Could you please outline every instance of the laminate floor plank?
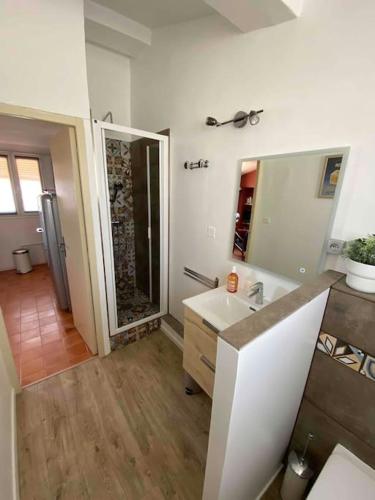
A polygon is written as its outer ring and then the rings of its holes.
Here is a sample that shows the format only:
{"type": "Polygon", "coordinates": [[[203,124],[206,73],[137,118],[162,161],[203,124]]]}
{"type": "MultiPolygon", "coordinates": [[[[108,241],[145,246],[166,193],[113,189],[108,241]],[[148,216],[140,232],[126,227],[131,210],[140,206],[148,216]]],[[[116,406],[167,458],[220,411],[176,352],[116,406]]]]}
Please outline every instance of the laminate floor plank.
{"type": "Polygon", "coordinates": [[[184,395],[182,354],[160,331],[150,336],[111,354],[102,360],[97,358],[24,390],[17,400],[20,483],[20,500],[82,499],[87,500],[146,500],[177,499],[198,500],[202,494],[211,408],[211,400],[203,393],[191,397],[184,395]]]}

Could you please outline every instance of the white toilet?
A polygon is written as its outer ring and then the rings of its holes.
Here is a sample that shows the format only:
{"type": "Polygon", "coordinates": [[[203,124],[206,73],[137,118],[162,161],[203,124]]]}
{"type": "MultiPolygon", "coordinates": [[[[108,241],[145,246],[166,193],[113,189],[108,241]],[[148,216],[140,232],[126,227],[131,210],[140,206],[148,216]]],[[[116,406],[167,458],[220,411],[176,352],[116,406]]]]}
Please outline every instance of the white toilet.
{"type": "Polygon", "coordinates": [[[307,498],[309,500],[351,500],[355,499],[368,500],[375,500],[375,470],[370,467],[341,445],[338,443],[326,463],[307,498]]]}

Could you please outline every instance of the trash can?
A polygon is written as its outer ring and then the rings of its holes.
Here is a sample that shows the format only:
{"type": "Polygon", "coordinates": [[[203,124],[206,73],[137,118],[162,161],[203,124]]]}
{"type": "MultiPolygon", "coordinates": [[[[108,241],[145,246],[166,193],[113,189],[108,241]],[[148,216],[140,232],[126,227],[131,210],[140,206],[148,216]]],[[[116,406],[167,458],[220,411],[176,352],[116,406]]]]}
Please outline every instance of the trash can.
{"type": "Polygon", "coordinates": [[[24,274],[29,272],[32,271],[32,267],[30,261],[29,250],[27,249],[17,249],[12,252],[16,268],[16,272],[20,274],[24,274]]]}

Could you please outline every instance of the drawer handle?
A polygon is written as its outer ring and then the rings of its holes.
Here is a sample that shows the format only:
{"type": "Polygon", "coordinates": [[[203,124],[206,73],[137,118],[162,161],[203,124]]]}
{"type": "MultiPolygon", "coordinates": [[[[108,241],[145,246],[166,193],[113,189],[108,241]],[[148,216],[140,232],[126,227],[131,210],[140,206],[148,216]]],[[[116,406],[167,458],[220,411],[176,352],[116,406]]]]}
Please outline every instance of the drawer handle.
{"type": "Polygon", "coordinates": [[[204,365],[205,364],[214,374],[215,372],[215,366],[205,357],[207,356],[202,355],[201,354],[200,359],[204,365]]]}
{"type": "Polygon", "coordinates": [[[221,331],[218,329],[205,319],[203,317],[202,322],[203,324],[209,328],[214,332],[217,334],[221,331]]]}

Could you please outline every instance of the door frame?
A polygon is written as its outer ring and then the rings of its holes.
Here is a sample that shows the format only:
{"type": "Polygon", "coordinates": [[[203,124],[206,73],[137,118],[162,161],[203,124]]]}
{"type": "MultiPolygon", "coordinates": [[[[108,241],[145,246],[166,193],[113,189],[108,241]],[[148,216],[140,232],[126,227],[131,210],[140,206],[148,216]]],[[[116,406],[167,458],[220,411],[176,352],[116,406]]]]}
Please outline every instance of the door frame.
{"type": "Polygon", "coordinates": [[[168,136],[97,120],[93,120],[93,127],[95,160],[98,199],[100,218],[102,245],[106,287],[106,308],[108,323],[108,336],[112,336],[163,316],[168,313],[168,274],[169,252],[168,248],[169,234],[169,155],[169,140],[168,136]],[[159,173],[160,189],[160,277],[160,312],[129,324],[121,327],[117,327],[117,319],[116,296],[115,277],[113,261],[112,229],[110,223],[111,217],[109,199],[109,193],[107,177],[105,169],[106,163],[105,142],[105,131],[117,132],[159,141],[160,149],[159,163],[160,169],[159,173]]]}
{"type": "Polygon", "coordinates": [[[59,114],[10,104],[0,103],[0,114],[14,117],[34,119],[68,126],[73,128],[75,132],[76,145],[78,160],[78,171],[75,171],[74,182],[79,208],[80,230],[85,244],[86,278],[90,285],[89,290],[90,294],[91,310],[95,327],[97,346],[99,356],[104,356],[110,353],[110,345],[107,327],[107,319],[104,313],[106,306],[102,291],[105,287],[100,232],[99,213],[97,199],[96,181],[92,173],[92,166],[94,162],[91,120],[72,116],[59,114]]]}

